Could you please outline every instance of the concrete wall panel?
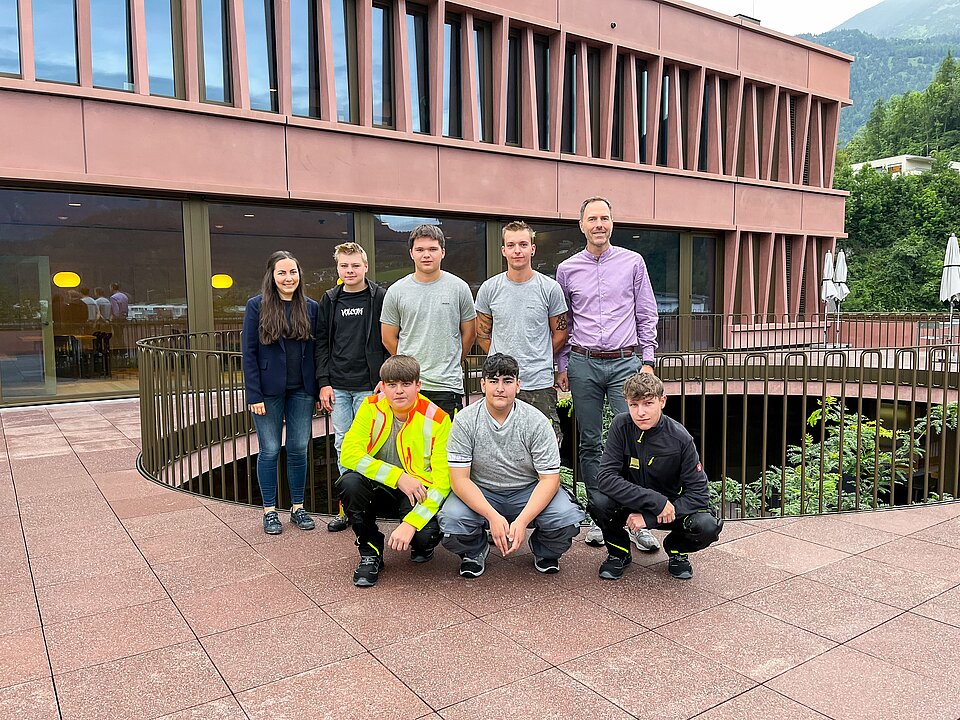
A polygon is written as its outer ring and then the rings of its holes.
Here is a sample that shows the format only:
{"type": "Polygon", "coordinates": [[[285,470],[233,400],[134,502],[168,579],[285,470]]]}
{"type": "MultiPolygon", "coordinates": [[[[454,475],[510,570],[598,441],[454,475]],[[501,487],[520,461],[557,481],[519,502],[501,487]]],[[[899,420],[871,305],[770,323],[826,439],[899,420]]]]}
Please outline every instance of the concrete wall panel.
{"type": "Polygon", "coordinates": [[[803,193],[802,202],[802,222],[801,226],[804,232],[810,234],[821,234],[831,236],[844,235],[845,203],[845,195],[803,193]]]}
{"type": "Polygon", "coordinates": [[[628,3],[621,0],[558,0],[559,21],[563,29],[570,33],[608,41],[615,44],[656,49],[659,44],[658,32],[660,4],[649,0],[632,0],[628,3]],[[611,28],[612,22],[616,22],[616,28],[611,28]]]}
{"type": "Polygon", "coordinates": [[[51,174],[83,174],[85,170],[83,142],[82,100],[13,92],[0,92],[0,128],[4,128],[4,138],[0,145],[0,176],[23,177],[37,177],[51,174]]]}
{"type": "Polygon", "coordinates": [[[693,227],[714,228],[731,228],[734,223],[734,184],[695,178],[667,175],[658,175],[655,180],[655,211],[654,222],[693,227]]]}
{"type": "Polygon", "coordinates": [[[739,27],[663,4],[661,8],[660,49],[665,56],[689,57],[693,55],[706,66],[733,69],[737,68],[739,27]]]}
{"type": "Polygon", "coordinates": [[[654,177],[651,173],[606,168],[594,166],[563,163],[559,165],[557,204],[560,217],[578,219],[581,202],[589,196],[600,196],[608,198],[613,206],[613,217],[620,222],[650,222],[654,215],[654,177]]]}
{"type": "Polygon", "coordinates": [[[742,74],[771,80],[777,83],[793,87],[803,87],[807,85],[809,49],[752,31],[745,27],[740,30],[739,66],[742,74]]]}
{"type": "Polygon", "coordinates": [[[792,190],[748,184],[737,184],[736,189],[736,211],[735,219],[738,226],[743,229],[781,229],[794,232],[800,226],[802,197],[805,193],[792,190]]]}
{"type": "Polygon", "coordinates": [[[554,216],[557,211],[557,161],[520,157],[514,157],[442,146],[439,151],[440,202],[443,207],[472,210],[487,213],[499,213],[524,216],[529,215],[554,216]]]}
{"type": "Polygon", "coordinates": [[[123,179],[133,186],[239,193],[266,196],[286,196],[283,126],[279,124],[254,122],[192,113],[182,113],[102,102],[86,101],[84,105],[84,127],[88,172],[92,181],[108,182],[123,179]]]}
{"type": "Polygon", "coordinates": [[[813,94],[841,99],[849,98],[850,88],[850,75],[848,62],[842,59],[814,52],[809,52],[809,82],[810,90],[813,94]]]}

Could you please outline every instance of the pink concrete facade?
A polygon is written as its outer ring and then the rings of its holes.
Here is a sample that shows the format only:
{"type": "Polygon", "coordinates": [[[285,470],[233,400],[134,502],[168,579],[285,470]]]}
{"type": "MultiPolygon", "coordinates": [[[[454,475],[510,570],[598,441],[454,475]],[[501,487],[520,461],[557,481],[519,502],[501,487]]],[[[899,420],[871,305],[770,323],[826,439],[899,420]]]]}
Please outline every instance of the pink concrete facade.
{"type": "Polygon", "coordinates": [[[233,107],[200,103],[196,3],[183,2],[183,99],[150,96],[143,0],[131,2],[133,93],[93,88],[88,0],[77,0],[79,86],[35,80],[30,0],[20,0],[22,77],[0,77],[0,122],[9,140],[0,146],[0,183],[15,187],[23,181],[55,187],[102,188],[325,203],[535,219],[574,219],[583,196],[602,193],[613,201],[617,222],[716,234],[724,245],[724,313],[798,312],[804,292],[811,308],[818,288],[816,258],[844,234],[844,194],[831,189],[841,106],[849,103],[849,56],[675,0],[578,0],[457,3],[427,0],[431,135],[412,132],[409,51],[405,28],[406,0],[393,0],[394,128],[373,127],[371,0],[357,0],[358,124],[337,123],[330,7],[326,0],[318,2],[320,118],[292,115],[289,3],[275,3],[279,113],[250,109],[242,1],[229,4],[233,107]],[[444,17],[457,14],[463,23],[463,140],[442,136],[444,17]],[[586,62],[579,63],[573,115],[577,153],[560,152],[565,47],[572,43],[581,59],[590,51],[600,51],[599,112],[591,108],[586,62]],[[492,28],[492,142],[480,142],[473,26],[474,18],[492,28]],[[550,149],[539,149],[533,36],[550,38],[550,149]],[[520,33],[520,146],[506,145],[508,38],[520,33]],[[617,57],[623,61],[622,159],[613,159],[617,57]],[[648,69],[647,113],[638,112],[637,59],[648,69]],[[661,135],[669,143],[664,165],[656,163],[661,135]],[[679,88],[681,73],[689,79],[685,98],[663,87],[679,88]],[[664,103],[669,110],[666,128],[659,127],[664,103]],[[599,153],[590,141],[599,132],[599,153]]]}

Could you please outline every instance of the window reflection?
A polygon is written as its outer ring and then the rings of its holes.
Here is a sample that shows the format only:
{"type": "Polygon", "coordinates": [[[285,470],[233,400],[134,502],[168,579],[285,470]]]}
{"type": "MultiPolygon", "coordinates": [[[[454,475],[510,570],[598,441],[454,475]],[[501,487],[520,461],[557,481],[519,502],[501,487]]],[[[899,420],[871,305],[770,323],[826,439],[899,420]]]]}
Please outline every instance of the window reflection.
{"type": "Polygon", "coordinates": [[[624,70],[627,57],[618,54],[615,71],[615,79],[613,117],[613,124],[611,158],[623,160],[624,120],[623,114],[624,98],[624,70]]]}
{"type": "Polygon", "coordinates": [[[299,260],[303,273],[304,289],[309,297],[319,300],[323,292],[334,286],[338,277],[332,255],[335,245],[354,240],[353,214],[296,208],[288,208],[234,204],[211,204],[209,208],[212,274],[227,274],[233,278],[233,285],[226,289],[212,289],[216,329],[240,328],[247,299],[259,293],[268,255],[277,250],[288,250],[299,260]]]}
{"type": "Polygon", "coordinates": [[[136,341],[145,337],[186,331],[187,315],[181,204],[177,201],[50,192],[0,190],[0,383],[5,401],[21,402],[32,398],[101,395],[118,391],[132,393],[137,391],[136,341]],[[52,279],[59,273],[73,273],[75,280],[60,287],[52,279]],[[117,303],[111,306],[110,296],[117,296],[117,303]]]}
{"type": "Polygon", "coordinates": [[[520,92],[521,78],[520,55],[520,37],[518,32],[511,32],[508,39],[507,101],[506,130],[506,143],[512,145],[521,145],[521,107],[520,92]]]}
{"type": "Polygon", "coordinates": [[[90,0],[90,18],[93,83],[96,87],[133,91],[133,75],[131,51],[129,9],[127,0],[90,0]]]}
{"type": "Polygon", "coordinates": [[[229,54],[230,43],[228,21],[229,15],[228,0],[199,0],[199,15],[198,20],[200,41],[202,51],[200,55],[201,99],[206,102],[230,104],[232,100],[229,54]]]}
{"type": "Polygon", "coordinates": [[[648,115],[647,109],[648,95],[648,76],[646,60],[636,59],[637,104],[640,158],[640,163],[648,163],[647,144],[648,135],[647,131],[648,115]]]}
{"type": "Polygon", "coordinates": [[[492,142],[492,35],[490,26],[485,23],[475,22],[474,29],[475,38],[477,75],[476,80],[477,106],[477,121],[478,139],[484,142],[492,142]]]}
{"type": "Polygon", "coordinates": [[[292,110],[294,115],[309,117],[319,117],[320,96],[318,70],[317,15],[317,0],[291,0],[290,6],[291,57],[292,97],[292,110]]]}
{"type": "Polygon", "coordinates": [[[19,21],[17,0],[0,0],[0,74],[21,75],[20,58],[19,21]]]}
{"type": "Polygon", "coordinates": [[[460,277],[469,284],[474,295],[486,277],[486,225],[484,221],[430,217],[402,216],[381,214],[374,216],[374,235],[376,246],[377,282],[387,286],[413,272],[414,268],[408,249],[409,233],[420,224],[438,224],[446,235],[446,253],[442,263],[442,269],[460,277]]]}
{"type": "Polygon", "coordinates": [[[691,347],[696,350],[716,347],[715,326],[715,319],[709,315],[716,312],[717,305],[716,301],[717,267],[716,251],[717,239],[711,236],[693,236],[692,241],[692,266],[691,311],[694,315],[703,315],[708,317],[693,318],[691,330],[691,347]]]}
{"type": "Polygon", "coordinates": [[[181,8],[180,0],[145,0],[147,61],[148,67],[150,94],[168,97],[183,97],[183,48],[181,8]]]}
{"type": "Polygon", "coordinates": [[[698,165],[698,170],[706,172],[708,168],[708,148],[711,98],[711,88],[712,84],[709,78],[705,78],[704,92],[700,126],[698,165]]]}
{"type": "Polygon", "coordinates": [[[57,82],[77,84],[79,82],[77,56],[77,37],[75,8],[73,0],[34,0],[32,4],[33,16],[35,70],[37,79],[57,82]]]}
{"type": "Polygon", "coordinates": [[[418,7],[407,4],[407,26],[410,78],[412,126],[413,132],[430,133],[429,79],[428,64],[427,16],[426,11],[418,7]]]}
{"type": "Polygon", "coordinates": [[[561,134],[561,153],[576,153],[576,106],[577,84],[577,66],[578,60],[576,48],[573,43],[568,43],[565,52],[563,91],[563,99],[561,134]]]}
{"type": "Polygon", "coordinates": [[[537,248],[532,262],[534,269],[551,277],[555,277],[557,266],[564,260],[582,250],[585,245],[585,238],[576,223],[543,223],[534,221],[530,223],[536,233],[535,243],[537,248]]]}
{"type": "Polygon", "coordinates": [[[444,83],[443,106],[443,136],[462,138],[461,51],[461,25],[459,17],[449,16],[445,22],[444,31],[444,83]]]}
{"type": "Polygon", "coordinates": [[[588,96],[590,119],[590,131],[591,153],[593,157],[600,157],[600,151],[600,50],[595,48],[587,48],[588,96]]]}
{"type": "Polygon", "coordinates": [[[331,0],[330,8],[333,34],[333,49],[337,120],[341,122],[359,123],[359,112],[357,82],[357,40],[356,7],[354,0],[331,0]]]}
{"type": "Polygon", "coordinates": [[[680,238],[679,233],[670,231],[648,230],[626,227],[615,227],[612,239],[612,244],[632,250],[641,254],[644,258],[657,301],[659,314],[676,314],[679,310],[679,269],[680,265],[679,252],[680,238]]]}
{"type": "Polygon", "coordinates": [[[273,0],[244,0],[244,19],[247,59],[247,69],[251,108],[274,112],[278,111],[278,104],[273,0]]]}
{"type": "Polygon", "coordinates": [[[657,164],[663,166],[667,165],[669,135],[669,119],[670,97],[671,90],[670,83],[670,78],[666,68],[665,68],[662,80],[659,136],[657,158],[657,164]]]}
{"type": "Polygon", "coordinates": [[[372,80],[373,102],[373,122],[374,126],[394,127],[393,58],[392,18],[391,6],[376,2],[372,8],[372,80]]]}
{"type": "Polygon", "coordinates": [[[540,150],[550,150],[550,145],[550,72],[550,47],[548,38],[534,35],[534,44],[535,75],[539,146],[540,150]]]}

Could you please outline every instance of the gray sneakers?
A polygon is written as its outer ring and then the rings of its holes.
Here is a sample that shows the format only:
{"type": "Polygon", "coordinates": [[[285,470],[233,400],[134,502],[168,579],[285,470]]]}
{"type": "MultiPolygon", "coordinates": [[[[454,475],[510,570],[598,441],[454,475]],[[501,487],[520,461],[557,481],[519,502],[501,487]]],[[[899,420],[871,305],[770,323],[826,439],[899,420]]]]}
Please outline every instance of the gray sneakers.
{"type": "MultiPolygon", "coordinates": [[[[652,553],[660,550],[660,544],[656,537],[647,529],[642,529],[636,532],[628,530],[630,540],[639,551],[647,553],[652,553]]],[[[587,531],[584,542],[588,545],[596,547],[601,547],[604,543],[602,531],[594,522],[587,531]]]]}
{"type": "Polygon", "coordinates": [[[460,576],[468,578],[476,578],[481,576],[485,570],[485,562],[486,558],[489,553],[489,544],[485,544],[480,552],[474,556],[462,555],[459,572],[460,576]]]}

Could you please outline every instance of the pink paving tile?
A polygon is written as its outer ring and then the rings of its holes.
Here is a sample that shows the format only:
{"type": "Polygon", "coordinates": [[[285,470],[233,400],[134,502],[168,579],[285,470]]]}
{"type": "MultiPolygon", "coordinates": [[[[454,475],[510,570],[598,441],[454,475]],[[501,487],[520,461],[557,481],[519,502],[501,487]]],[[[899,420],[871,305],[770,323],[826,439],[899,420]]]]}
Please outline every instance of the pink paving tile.
{"type": "Polygon", "coordinates": [[[912,538],[938,544],[949,546],[953,548],[960,548],[960,518],[955,518],[929,527],[911,535],[912,538]]]}
{"type": "Polygon", "coordinates": [[[750,536],[724,545],[723,551],[761,562],[769,566],[794,574],[806,572],[813,569],[842,559],[848,555],[840,551],[771,531],[750,536]]]}
{"type": "Polygon", "coordinates": [[[153,569],[166,589],[173,595],[179,595],[207,590],[236,582],[275,573],[275,569],[254,550],[247,548],[240,548],[221,551],[204,557],[197,556],[154,565],[153,569]]]}
{"type": "Polygon", "coordinates": [[[907,535],[935,524],[957,517],[960,513],[960,503],[945,503],[939,505],[935,504],[919,507],[844,514],[845,521],[900,535],[907,535]]]}
{"type": "Polygon", "coordinates": [[[385,668],[369,655],[363,654],[253,689],[239,694],[237,698],[251,720],[300,720],[304,718],[341,718],[347,712],[351,720],[403,720],[422,717],[430,713],[430,708],[385,668]],[[362,697],[364,702],[357,702],[357,697],[362,697]]]}
{"type": "Polygon", "coordinates": [[[503,717],[526,718],[537,718],[541,720],[559,720],[570,717],[572,709],[576,709],[577,716],[594,720],[629,720],[631,716],[596,693],[557,669],[553,668],[474,697],[442,710],[444,720],[485,720],[503,717]]]}
{"type": "Polygon", "coordinates": [[[0,558],[0,595],[6,595],[11,593],[28,592],[32,591],[34,585],[29,568],[25,550],[16,550],[4,549],[3,554],[0,558]]]}
{"type": "Polygon", "coordinates": [[[53,670],[56,675],[188,641],[194,637],[169,598],[141,605],[122,608],[57,624],[45,626],[45,636],[53,670]]]}
{"type": "Polygon", "coordinates": [[[355,597],[357,592],[364,592],[354,586],[352,582],[352,574],[357,562],[355,556],[326,561],[296,570],[287,570],[284,574],[318,605],[324,606],[330,603],[355,597]]]}
{"type": "Polygon", "coordinates": [[[574,595],[548,595],[541,600],[508,609],[485,617],[484,621],[519,644],[550,663],[556,665],[623,640],[646,631],[644,628],[581,597],[574,595]]]}
{"type": "Polygon", "coordinates": [[[37,626],[4,634],[0,638],[0,688],[44,677],[51,674],[41,628],[37,626]]]}
{"type": "Polygon", "coordinates": [[[27,530],[27,543],[28,553],[31,558],[69,553],[81,547],[90,551],[99,550],[105,551],[113,548],[130,546],[130,538],[116,519],[112,515],[101,520],[83,519],[77,518],[77,524],[58,524],[45,527],[27,530]]]}
{"type": "Polygon", "coordinates": [[[768,718],[778,720],[824,720],[824,716],[790,699],[763,686],[759,686],[741,695],[737,696],[702,714],[697,716],[696,720],[756,720],[762,718],[768,718]]]}
{"type": "Polygon", "coordinates": [[[797,517],[766,517],[764,518],[758,518],[746,519],[739,521],[745,524],[752,526],[762,531],[774,530],[797,522],[801,518],[797,517]]]}
{"type": "Polygon", "coordinates": [[[876,720],[880,719],[915,720],[955,720],[960,714],[960,695],[953,691],[945,692],[943,684],[928,679],[904,669],[844,646],[839,647],[769,682],[770,688],[830,717],[840,720],[876,720]]]}
{"type": "Polygon", "coordinates": [[[26,501],[34,500],[45,503],[48,508],[55,498],[63,498],[96,490],[95,485],[90,478],[80,471],[75,472],[56,470],[55,474],[64,476],[53,478],[47,476],[31,477],[25,480],[21,479],[24,473],[20,471],[16,472],[15,483],[18,500],[26,501]]]}
{"type": "Polygon", "coordinates": [[[152,564],[158,564],[200,555],[204,556],[225,550],[250,547],[240,537],[226,526],[221,524],[213,529],[191,532],[177,531],[138,540],[137,544],[147,561],[152,564]]]}
{"type": "Polygon", "coordinates": [[[135,469],[130,469],[92,475],[93,479],[105,498],[110,501],[142,497],[166,492],[169,488],[146,479],[135,469]]]}
{"type": "Polygon", "coordinates": [[[434,588],[420,584],[382,585],[378,583],[374,588],[355,588],[351,596],[343,600],[325,605],[324,610],[341,626],[367,648],[380,647],[434,630],[460,624],[472,619],[472,615],[443,596],[434,588]],[[381,608],[391,608],[389,613],[383,612],[381,608]]]}
{"type": "Polygon", "coordinates": [[[193,507],[199,507],[202,503],[194,496],[171,489],[167,493],[150,495],[138,498],[111,501],[111,505],[117,516],[122,520],[129,518],[158,514],[193,507]]]}
{"type": "Polygon", "coordinates": [[[778,533],[839,550],[847,553],[856,554],[896,539],[899,535],[844,521],[847,515],[828,515],[816,517],[804,517],[793,523],[777,529],[778,533]]]}
{"type": "Polygon", "coordinates": [[[312,601],[282,575],[274,572],[216,587],[175,596],[176,603],[193,630],[200,637],[249,624],[286,615],[314,607],[312,601]]]}
{"type": "Polygon", "coordinates": [[[727,519],[725,523],[717,543],[719,545],[739,539],[762,531],[762,527],[758,528],[755,524],[748,524],[743,521],[727,519]]]}
{"type": "Polygon", "coordinates": [[[911,538],[902,538],[888,544],[863,553],[863,557],[923,574],[960,582],[960,549],[926,542],[911,538]]]}
{"type": "Polygon", "coordinates": [[[960,691],[960,629],[928,618],[906,613],[848,642],[848,646],[928,678],[946,683],[960,691]]]}
{"type": "Polygon", "coordinates": [[[44,623],[49,625],[135,605],[140,605],[167,597],[166,593],[152,571],[144,565],[140,568],[38,588],[36,593],[44,623]]]}
{"type": "Polygon", "coordinates": [[[844,642],[900,614],[903,610],[802,577],[796,577],[784,582],[738,599],[738,603],[791,624],[840,643],[844,642]]]}
{"type": "Polygon", "coordinates": [[[933,598],[913,609],[914,613],[958,627],[960,627],[960,587],[955,588],[933,598]]]}
{"type": "MultiPolygon", "coordinates": [[[[134,540],[138,541],[174,532],[180,532],[184,534],[222,530],[226,527],[222,521],[204,506],[200,505],[178,510],[150,515],[127,518],[122,521],[123,526],[134,540]]],[[[168,493],[169,489],[162,489],[162,493],[168,493]]]]}
{"type": "Polygon", "coordinates": [[[38,588],[71,581],[108,575],[146,568],[146,562],[132,542],[110,548],[86,548],[31,558],[31,564],[34,580],[38,588]]]}
{"type": "Polygon", "coordinates": [[[706,590],[725,598],[731,599],[774,584],[792,576],[790,573],[771,567],[751,558],[747,558],[726,552],[722,546],[713,546],[691,555],[690,560],[694,570],[694,582],[698,588],[706,590]]]}
{"type": "Polygon", "coordinates": [[[0,636],[9,632],[23,630],[40,626],[36,595],[31,588],[19,591],[0,595],[0,608],[4,608],[0,616],[0,636]]]}
{"type": "Polygon", "coordinates": [[[574,660],[561,666],[561,670],[633,715],[645,718],[654,716],[664,720],[685,720],[753,687],[754,682],[697,653],[693,652],[654,633],[649,632],[592,654],[574,660]]]}
{"type": "Polygon", "coordinates": [[[56,684],[63,720],[100,720],[104,718],[152,718],[195,706],[227,696],[229,692],[212,664],[196,640],[68,673],[57,677],[56,684]]]}
{"type": "Polygon", "coordinates": [[[733,603],[710,609],[657,629],[656,632],[737,672],[759,682],[763,682],[802,663],[834,647],[835,643],[796,627],[787,624],[733,603]]]}
{"type": "Polygon", "coordinates": [[[3,688],[0,688],[0,717],[21,720],[61,720],[51,678],[45,678],[3,688]]]}
{"type": "Polygon", "coordinates": [[[956,584],[952,581],[907,570],[860,556],[853,556],[839,562],[819,568],[806,574],[807,578],[880,602],[904,609],[909,609],[951,588],[956,584]]]}
{"type": "MultiPolygon", "coordinates": [[[[322,562],[328,557],[357,552],[352,542],[354,535],[350,533],[349,544],[345,543],[346,537],[334,537],[319,526],[314,531],[302,531],[288,522],[289,513],[281,513],[280,517],[284,529],[282,535],[274,536],[274,540],[253,545],[263,557],[280,570],[293,570],[315,563],[322,562]]],[[[398,558],[388,548],[386,556],[387,564],[391,569],[397,565],[398,558]]],[[[265,537],[262,528],[262,520],[257,518],[257,529],[261,536],[265,537]]],[[[231,525],[231,532],[238,526],[231,525]]]]}
{"type": "Polygon", "coordinates": [[[690,581],[679,581],[670,577],[663,565],[652,569],[629,568],[621,581],[594,580],[593,584],[579,589],[579,593],[590,600],[648,628],[659,626],[724,602],[723,598],[699,587],[698,575],[690,581]]]}
{"type": "Polygon", "coordinates": [[[233,697],[226,697],[156,718],[159,720],[247,720],[247,717],[233,697]]]}
{"type": "Polygon", "coordinates": [[[77,453],[86,470],[91,474],[102,473],[135,468],[139,449],[125,438],[121,442],[125,447],[118,449],[102,449],[92,452],[84,452],[78,448],[77,453]]]}
{"type": "Polygon", "coordinates": [[[315,608],[267,621],[249,625],[203,638],[201,642],[232,690],[238,692],[341,660],[364,652],[364,648],[320,610],[315,608]]]}
{"type": "Polygon", "coordinates": [[[481,621],[475,621],[427,633],[374,651],[374,655],[412,690],[434,708],[441,708],[547,669],[545,662],[481,621]]]}

